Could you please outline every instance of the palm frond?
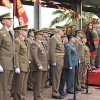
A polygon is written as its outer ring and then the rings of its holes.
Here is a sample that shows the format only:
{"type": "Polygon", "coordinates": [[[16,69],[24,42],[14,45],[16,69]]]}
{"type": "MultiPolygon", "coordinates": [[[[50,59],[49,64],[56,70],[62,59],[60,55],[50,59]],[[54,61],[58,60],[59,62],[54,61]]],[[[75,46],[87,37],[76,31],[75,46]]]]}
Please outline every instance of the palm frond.
{"type": "Polygon", "coordinates": [[[51,28],[51,27],[57,23],[60,23],[58,22],[59,18],[60,17],[55,17],[57,18],[54,18],[51,22],[49,27],[51,28]]]}
{"type": "Polygon", "coordinates": [[[64,11],[63,11],[59,9],[54,11],[53,10],[52,15],[59,14],[64,14],[66,12],[64,11]]]}
{"type": "Polygon", "coordinates": [[[69,15],[67,14],[60,14],[59,17],[54,18],[51,22],[49,27],[51,27],[57,23],[61,22],[69,18],[69,15]]]}

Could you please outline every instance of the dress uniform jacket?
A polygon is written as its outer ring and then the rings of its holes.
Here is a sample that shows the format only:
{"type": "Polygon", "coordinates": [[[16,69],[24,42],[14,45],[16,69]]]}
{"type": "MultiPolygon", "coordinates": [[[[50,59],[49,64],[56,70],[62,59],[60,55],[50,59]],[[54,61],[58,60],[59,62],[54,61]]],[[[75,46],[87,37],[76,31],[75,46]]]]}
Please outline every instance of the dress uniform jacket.
{"type": "Polygon", "coordinates": [[[95,59],[96,63],[96,67],[98,68],[100,64],[100,30],[98,28],[97,31],[99,38],[99,44],[97,54],[96,61],[95,59]]]}
{"type": "MultiPolygon", "coordinates": [[[[29,49],[30,51],[31,45],[34,41],[35,42],[32,38],[33,37],[28,37],[27,39],[27,43],[29,47],[29,49]]],[[[29,52],[29,60],[32,61],[31,53],[29,52]]]]}
{"type": "Polygon", "coordinates": [[[27,40],[27,41],[29,48],[29,52],[30,50],[29,55],[29,62],[30,60],[29,68],[30,70],[28,76],[27,85],[28,89],[33,89],[33,67],[31,61],[32,63],[32,57],[30,49],[31,49],[31,44],[35,42],[33,38],[32,37],[28,37],[27,40]]]}
{"type": "Polygon", "coordinates": [[[49,44],[50,42],[50,50],[49,48],[50,52],[50,60],[51,64],[52,64],[51,69],[52,75],[52,95],[54,96],[58,96],[59,94],[59,88],[60,80],[62,69],[64,65],[64,57],[65,53],[64,46],[62,42],[60,37],[56,34],[53,36],[52,35],[52,39],[51,37],[49,44]],[[56,66],[53,65],[54,64],[56,64],[56,66]]]}
{"type": "Polygon", "coordinates": [[[68,51],[69,61],[69,67],[71,67],[73,68],[69,70],[67,76],[67,92],[71,92],[72,91],[73,92],[74,91],[74,87],[75,75],[75,65],[78,66],[79,59],[78,56],[78,51],[75,45],[69,42],[66,46],[68,51]]]}
{"type": "Polygon", "coordinates": [[[11,31],[13,38],[13,40],[11,37],[8,31],[3,27],[0,31],[0,63],[3,68],[3,69],[8,70],[13,70],[13,65],[14,51],[14,39],[13,41],[14,37],[14,33],[12,32],[11,31]]]}
{"type": "Polygon", "coordinates": [[[41,65],[43,68],[42,72],[43,71],[47,71],[48,70],[47,65],[47,54],[45,48],[44,46],[43,48],[43,46],[37,39],[35,44],[34,42],[31,46],[31,52],[33,65],[34,67],[33,66],[33,71],[40,71],[39,68],[41,65]]]}
{"type": "Polygon", "coordinates": [[[64,45],[65,49],[64,62],[64,68],[62,70],[60,81],[59,92],[61,96],[64,92],[64,88],[67,77],[69,66],[69,62],[68,51],[66,45],[67,44],[64,45]]]}
{"type": "Polygon", "coordinates": [[[63,45],[61,40],[58,35],[54,35],[50,40],[50,58],[51,64],[54,64],[55,63],[61,67],[64,66],[64,53],[65,55],[64,45],[63,45]]]}
{"type": "MultiPolygon", "coordinates": [[[[90,64],[90,52],[88,47],[84,44],[83,43],[84,49],[84,62],[83,66],[81,70],[82,73],[80,74],[84,75],[85,72],[87,68],[87,64],[91,65],[90,64]]],[[[82,87],[83,85],[84,87],[85,83],[86,76],[84,77],[82,77],[81,82],[80,83],[82,87]]]]}
{"type": "Polygon", "coordinates": [[[83,47],[84,45],[84,61],[85,65],[90,64],[90,54],[89,49],[84,43],[83,47]]]}
{"type": "Polygon", "coordinates": [[[14,75],[15,80],[14,91],[14,95],[13,100],[25,100],[26,92],[27,82],[29,67],[29,47],[27,45],[27,40],[26,42],[21,38],[23,37],[18,36],[15,40],[15,69],[18,68],[20,69],[20,74],[15,73],[15,77],[14,75]]]}
{"type": "MultiPolygon", "coordinates": [[[[78,37],[76,37],[75,43],[74,43],[78,50],[79,59],[80,63],[79,68],[80,73],[82,74],[82,69],[84,61],[84,49],[83,44],[80,38],[78,37]]],[[[80,84],[81,78],[77,72],[77,88],[80,88],[82,86],[80,84]]]]}
{"type": "Polygon", "coordinates": [[[10,34],[4,26],[0,31],[0,65],[2,66],[3,70],[4,71],[0,73],[0,100],[8,100],[10,93],[11,85],[13,76],[14,62],[14,44],[15,46],[14,41],[14,33],[11,31],[10,31],[12,35],[11,37],[10,34]]]}
{"type": "Polygon", "coordinates": [[[98,49],[99,43],[100,42],[95,40],[95,39],[99,40],[99,37],[96,29],[93,30],[94,43],[96,49],[98,49]]]}
{"type": "Polygon", "coordinates": [[[48,71],[47,62],[48,62],[47,55],[43,42],[36,40],[36,43],[34,43],[31,45],[31,49],[32,61],[33,72],[33,76],[34,90],[34,100],[44,100],[43,97],[43,92],[47,76],[47,69],[48,71]],[[39,69],[39,67],[41,67],[42,65],[43,69],[39,69]]]}
{"type": "Polygon", "coordinates": [[[77,36],[74,44],[77,48],[78,50],[79,60],[82,62],[84,62],[84,52],[83,45],[81,39],[80,40],[77,36]]]}
{"type": "Polygon", "coordinates": [[[24,72],[28,72],[29,70],[29,47],[27,47],[27,45],[21,37],[19,35],[19,37],[15,39],[15,68],[19,68],[20,70],[24,72]]]}

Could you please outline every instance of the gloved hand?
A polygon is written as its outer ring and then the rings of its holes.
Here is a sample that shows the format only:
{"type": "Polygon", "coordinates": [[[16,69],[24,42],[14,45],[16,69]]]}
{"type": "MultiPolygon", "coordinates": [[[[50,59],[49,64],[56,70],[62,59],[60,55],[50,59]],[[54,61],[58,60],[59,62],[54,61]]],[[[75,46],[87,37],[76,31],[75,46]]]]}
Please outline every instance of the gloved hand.
{"type": "Polygon", "coordinates": [[[72,69],[72,67],[68,68],[71,69],[72,69]]]}
{"type": "Polygon", "coordinates": [[[51,64],[54,66],[56,66],[56,63],[51,64]]]}
{"type": "Polygon", "coordinates": [[[29,65],[31,62],[32,61],[29,61],[29,65]]]}
{"type": "Polygon", "coordinates": [[[1,65],[0,66],[0,72],[3,72],[3,69],[1,65]]]}
{"type": "Polygon", "coordinates": [[[79,61],[79,65],[81,63],[80,59],[79,61]]]}
{"type": "Polygon", "coordinates": [[[40,65],[39,69],[43,70],[43,67],[41,66],[40,65]]]}
{"type": "Polygon", "coordinates": [[[17,68],[15,69],[15,73],[20,74],[20,70],[21,69],[17,68]]]}
{"type": "Polygon", "coordinates": [[[48,64],[48,69],[50,69],[50,66],[48,64]]]}

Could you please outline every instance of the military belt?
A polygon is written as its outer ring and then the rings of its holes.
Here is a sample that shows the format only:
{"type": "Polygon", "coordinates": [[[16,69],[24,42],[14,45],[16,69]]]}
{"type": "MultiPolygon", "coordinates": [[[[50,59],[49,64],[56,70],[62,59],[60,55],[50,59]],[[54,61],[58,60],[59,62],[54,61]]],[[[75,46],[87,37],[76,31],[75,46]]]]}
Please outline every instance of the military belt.
{"type": "Polygon", "coordinates": [[[66,54],[64,53],[56,53],[54,54],[64,56],[66,54]]]}

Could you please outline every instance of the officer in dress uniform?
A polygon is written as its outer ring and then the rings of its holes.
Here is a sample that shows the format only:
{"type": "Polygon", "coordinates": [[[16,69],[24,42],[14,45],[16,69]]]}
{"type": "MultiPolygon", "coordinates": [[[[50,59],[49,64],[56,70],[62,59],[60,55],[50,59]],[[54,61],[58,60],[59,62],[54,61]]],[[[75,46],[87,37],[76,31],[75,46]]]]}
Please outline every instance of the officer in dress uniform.
{"type": "Polygon", "coordinates": [[[43,33],[43,37],[42,41],[45,46],[46,52],[47,52],[48,60],[48,67],[47,80],[45,86],[45,88],[49,88],[51,87],[47,84],[49,77],[49,71],[50,65],[49,64],[50,60],[49,53],[49,41],[48,32],[48,28],[44,28],[42,29],[43,33]]]}
{"type": "MultiPolygon", "coordinates": [[[[86,71],[88,63],[90,66],[90,52],[88,46],[87,47],[85,43],[87,42],[86,36],[84,35],[82,36],[82,40],[84,51],[84,65],[83,63],[84,67],[83,66],[81,70],[82,74],[83,75],[84,75],[86,71]]],[[[86,76],[84,77],[82,77],[82,79],[80,83],[81,83],[81,88],[86,89],[87,87],[85,84],[86,76]]]]}
{"type": "Polygon", "coordinates": [[[14,92],[14,96],[13,100],[25,100],[26,92],[27,82],[29,67],[29,47],[27,45],[27,40],[26,42],[27,34],[28,34],[27,29],[28,25],[22,25],[15,28],[16,30],[17,28],[19,35],[15,40],[15,77],[14,75],[15,79],[14,92]]]}
{"type": "Polygon", "coordinates": [[[42,30],[37,30],[39,31],[35,31],[35,42],[31,45],[31,49],[32,61],[33,72],[33,76],[34,90],[34,100],[44,100],[43,97],[43,92],[45,84],[47,77],[47,73],[48,69],[47,62],[48,62],[46,50],[44,46],[45,46],[42,41],[43,37],[43,33],[42,30]]]}
{"type": "Polygon", "coordinates": [[[12,82],[13,75],[14,63],[14,35],[13,31],[10,30],[10,28],[12,24],[12,20],[11,20],[12,18],[10,17],[10,13],[5,13],[7,14],[0,15],[0,21],[3,26],[3,27],[0,31],[0,100],[8,100],[10,93],[9,95],[10,91],[12,82]]]}
{"type": "Polygon", "coordinates": [[[100,23],[99,23],[97,28],[97,32],[99,37],[99,45],[97,54],[96,61],[96,68],[98,68],[100,64],[100,23]]]}
{"type": "Polygon", "coordinates": [[[63,95],[62,97],[59,93],[59,88],[61,73],[64,66],[64,57],[65,53],[64,46],[61,39],[61,36],[64,35],[63,29],[64,27],[59,26],[56,28],[56,31],[55,35],[51,37],[50,42],[50,52],[49,50],[50,54],[50,61],[52,65],[51,67],[52,77],[52,98],[61,99],[65,97],[63,95]]]}
{"type": "MultiPolygon", "coordinates": [[[[13,78],[11,88],[10,93],[11,91],[11,97],[13,97],[13,96],[14,92],[13,94],[14,90],[14,82],[15,84],[14,79],[15,79],[13,74],[13,78]]],[[[18,35],[18,31],[14,29],[14,40],[18,37],[19,33],[18,35]]]]}
{"type": "Polygon", "coordinates": [[[78,51],[76,47],[73,43],[75,43],[75,37],[74,39],[73,35],[69,35],[67,36],[69,41],[67,45],[66,45],[68,53],[69,59],[69,70],[67,76],[67,88],[66,92],[69,93],[74,94],[74,89],[75,75],[75,64],[77,67],[79,62],[78,51]]]}
{"type": "Polygon", "coordinates": [[[65,50],[64,61],[64,67],[61,74],[60,82],[59,91],[60,95],[66,96],[67,94],[68,93],[64,92],[64,88],[67,77],[68,69],[69,69],[69,65],[68,52],[66,46],[66,45],[68,42],[67,36],[65,35],[61,37],[62,39],[65,50]]]}
{"type": "MultiPolygon", "coordinates": [[[[30,59],[29,63],[29,67],[30,69],[28,77],[27,86],[27,87],[29,91],[33,91],[33,67],[31,63],[32,61],[31,53],[30,52],[29,61],[30,59]]],[[[30,47],[32,43],[35,42],[34,39],[35,41],[34,36],[34,31],[36,31],[32,28],[33,29],[29,29],[28,34],[28,39],[27,37],[28,43],[28,44],[30,47]]]]}
{"type": "Polygon", "coordinates": [[[91,60],[92,60],[92,62],[93,66],[92,64],[91,67],[92,69],[96,69],[95,65],[94,67],[94,60],[96,64],[96,62],[95,59],[97,55],[99,44],[99,36],[97,32],[97,28],[96,30],[97,26],[97,21],[93,21],[93,35],[94,39],[93,37],[95,48],[95,49],[93,57],[91,60]]]}
{"type": "MultiPolygon", "coordinates": [[[[76,36],[74,45],[76,46],[78,50],[79,60],[79,70],[82,75],[82,69],[81,71],[82,67],[84,67],[84,52],[83,45],[81,39],[81,38],[83,35],[83,34],[82,30],[77,30],[76,32],[76,36]]],[[[77,83],[76,90],[79,91],[83,91],[83,89],[81,89],[81,83],[80,85],[81,79],[82,79],[78,73],[77,74],[77,83]]]]}
{"type": "Polygon", "coordinates": [[[18,36],[19,35],[17,30],[14,30],[14,38],[16,39],[18,36]]]}

